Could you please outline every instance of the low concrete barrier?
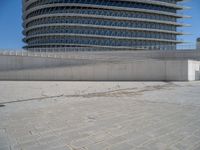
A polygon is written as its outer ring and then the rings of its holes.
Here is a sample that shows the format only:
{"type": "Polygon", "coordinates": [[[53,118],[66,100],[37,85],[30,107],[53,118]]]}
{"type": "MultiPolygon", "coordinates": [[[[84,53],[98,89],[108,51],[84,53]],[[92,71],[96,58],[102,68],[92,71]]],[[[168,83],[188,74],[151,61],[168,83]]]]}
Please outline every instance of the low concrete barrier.
{"type": "Polygon", "coordinates": [[[175,60],[163,59],[165,60],[157,59],[125,59],[121,58],[113,59],[88,59],[72,58],[74,59],[48,58],[35,57],[27,56],[0,56],[0,80],[64,80],[85,80],[92,81],[96,80],[103,81],[116,81],[114,80],[123,81],[190,81],[199,79],[198,73],[199,75],[200,61],[185,60],[175,60]]]}

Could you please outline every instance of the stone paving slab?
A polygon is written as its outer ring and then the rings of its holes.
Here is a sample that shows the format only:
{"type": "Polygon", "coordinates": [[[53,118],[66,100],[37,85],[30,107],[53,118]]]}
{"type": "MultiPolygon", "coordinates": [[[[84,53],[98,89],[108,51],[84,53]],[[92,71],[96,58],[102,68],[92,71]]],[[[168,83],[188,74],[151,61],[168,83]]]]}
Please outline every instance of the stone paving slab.
{"type": "Polygon", "coordinates": [[[0,81],[0,150],[199,150],[200,146],[200,82],[111,82],[28,82],[0,81]]]}

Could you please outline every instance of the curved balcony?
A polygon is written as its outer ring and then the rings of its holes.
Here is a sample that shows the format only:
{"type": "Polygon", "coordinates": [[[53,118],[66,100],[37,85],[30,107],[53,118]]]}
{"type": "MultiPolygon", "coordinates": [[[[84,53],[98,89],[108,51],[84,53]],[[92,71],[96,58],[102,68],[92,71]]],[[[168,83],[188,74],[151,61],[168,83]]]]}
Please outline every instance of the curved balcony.
{"type": "Polygon", "coordinates": [[[144,38],[138,37],[129,37],[113,36],[98,35],[86,34],[65,34],[67,33],[61,34],[62,33],[55,34],[55,33],[53,34],[39,34],[31,36],[26,37],[23,41],[28,42],[28,40],[33,39],[31,38],[46,37],[57,37],[55,36],[61,37],[65,36],[66,37],[84,37],[95,38],[110,39],[125,40],[136,40],[151,41],[167,42],[176,43],[182,43],[182,41],[172,40],[165,39],[155,38],[148,38],[142,37],[144,38]]]}
{"type": "Polygon", "coordinates": [[[86,49],[84,50],[89,50],[86,48],[100,48],[102,51],[102,49],[111,50],[109,49],[118,50],[146,50],[150,48],[152,48],[152,50],[159,49],[165,49],[169,47],[173,47],[175,46],[170,44],[172,43],[166,43],[166,45],[161,45],[160,47],[158,46],[132,46],[134,47],[126,46],[112,46],[100,45],[84,44],[72,44],[56,43],[50,43],[46,44],[31,44],[28,46],[24,46],[25,49],[31,49],[29,50],[35,49],[39,51],[41,47],[41,50],[43,50],[43,48],[50,48],[51,51],[51,48],[59,48],[60,46],[61,50],[64,46],[64,48],[68,47],[72,48],[73,46],[76,50],[78,47],[78,50],[84,48],[86,49]]]}
{"type": "MultiPolygon", "coordinates": [[[[59,4],[55,3],[57,4],[49,4],[41,6],[38,6],[28,10],[24,12],[23,18],[26,19],[30,18],[28,16],[28,15],[38,10],[42,10],[46,8],[52,9],[52,10],[57,7],[57,8],[62,7],[75,7],[90,8],[110,10],[125,11],[137,12],[148,13],[164,15],[169,16],[175,17],[179,18],[188,17],[188,16],[179,15],[175,13],[161,11],[155,10],[144,9],[136,8],[132,9],[134,8],[119,7],[115,6],[106,6],[102,5],[88,4],[72,3],[62,3],[64,4],[57,3],[59,4]]],[[[50,12],[49,10],[48,12],[50,12]]],[[[42,15],[41,13],[40,15],[42,15]]]]}
{"type": "MultiPolygon", "coordinates": [[[[42,30],[46,28],[46,30],[52,27],[59,27],[70,28],[75,27],[80,29],[82,28],[86,29],[85,28],[97,29],[108,30],[110,29],[118,31],[118,30],[129,31],[141,31],[150,32],[157,33],[155,32],[161,33],[165,33],[179,35],[186,35],[187,33],[172,31],[158,29],[144,28],[133,28],[127,27],[111,26],[96,25],[88,24],[73,24],[67,23],[64,23],[60,24],[46,24],[34,26],[27,28],[23,31],[24,36],[25,35],[29,35],[29,32],[34,31],[38,29],[42,29],[42,30]]],[[[45,32],[44,30],[43,32],[45,32]]]]}
{"type": "MultiPolygon", "coordinates": [[[[121,21],[119,20],[124,21],[133,21],[148,22],[164,24],[172,25],[177,26],[189,26],[188,24],[184,24],[175,22],[167,21],[162,21],[150,19],[138,18],[119,17],[108,16],[98,15],[94,15],[78,14],[44,14],[46,15],[42,15],[30,18],[24,21],[23,25],[24,27],[29,23],[33,21],[42,18],[40,19],[44,18],[57,17],[73,17],[88,18],[103,19],[112,20],[121,21]]],[[[58,23],[60,23],[59,21],[58,23]]],[[[51,24],[50,22],[49,24],[51,24]]]]}
{"type": "MultiPolygon", "coordinates": [[[[135,2],[145,4],[150,4],[154,5],[161,6],[169,7],[177,9],[187,9],[190,7],[186,7],[184,6],[178,5],[175,3],[171,3],[162,1],[150,0],[116,0],[116,1],[131,2],[135,2]]],[[[37,2],[40,0],[31,0],[27,2],[25,2],[24,9],[25,10],[29,9],[33,7],[36,6],[40,5],[42,4],[35,5],[32,4],[37,2]],[[30,7],[30,5],[34,5],[32,7],[30,7]]],[[[43,5],[57,2],[55,1],[56,2],[50,1],[52,2],[43,3],[43,5]]],[[[61,0],[60,3],[62,2],[61,0]]]]}

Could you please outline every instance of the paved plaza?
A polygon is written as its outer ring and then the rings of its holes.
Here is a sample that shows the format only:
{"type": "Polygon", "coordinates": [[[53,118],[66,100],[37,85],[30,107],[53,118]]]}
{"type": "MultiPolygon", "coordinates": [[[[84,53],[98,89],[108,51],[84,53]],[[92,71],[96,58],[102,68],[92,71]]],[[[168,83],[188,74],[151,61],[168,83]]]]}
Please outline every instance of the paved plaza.
{"type": "Polygon", "coordinates": [[[30,82],[0,81],[0,150],[200,150],[200,82],[30,82]]]}

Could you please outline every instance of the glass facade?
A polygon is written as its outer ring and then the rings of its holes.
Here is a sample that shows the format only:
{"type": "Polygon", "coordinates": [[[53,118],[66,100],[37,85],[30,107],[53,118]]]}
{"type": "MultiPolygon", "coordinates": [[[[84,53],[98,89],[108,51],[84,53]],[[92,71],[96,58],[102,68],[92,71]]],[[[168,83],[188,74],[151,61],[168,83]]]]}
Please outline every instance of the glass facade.
{"type": "Polygon", "coordinates": [[[85,47],[89,46],[96,47],[108,47],[115,48],[124,47],[132,49],[138,46],[144,46],[175,45],[181,42],[177,40],[177,36],[183,34],[177,31],[178,27],[183,26],[176,21],[183,17],[176,12],[184,8],[178,5],[179,0],[140,0],[142,1],[134,0],[125,0],[127,1],[119,0],[23,0],[23,21],[24,30],[23,32],[25,36],[24,41],[26,44],[25,48],[36,48],[67,47],[85,47]]]}

